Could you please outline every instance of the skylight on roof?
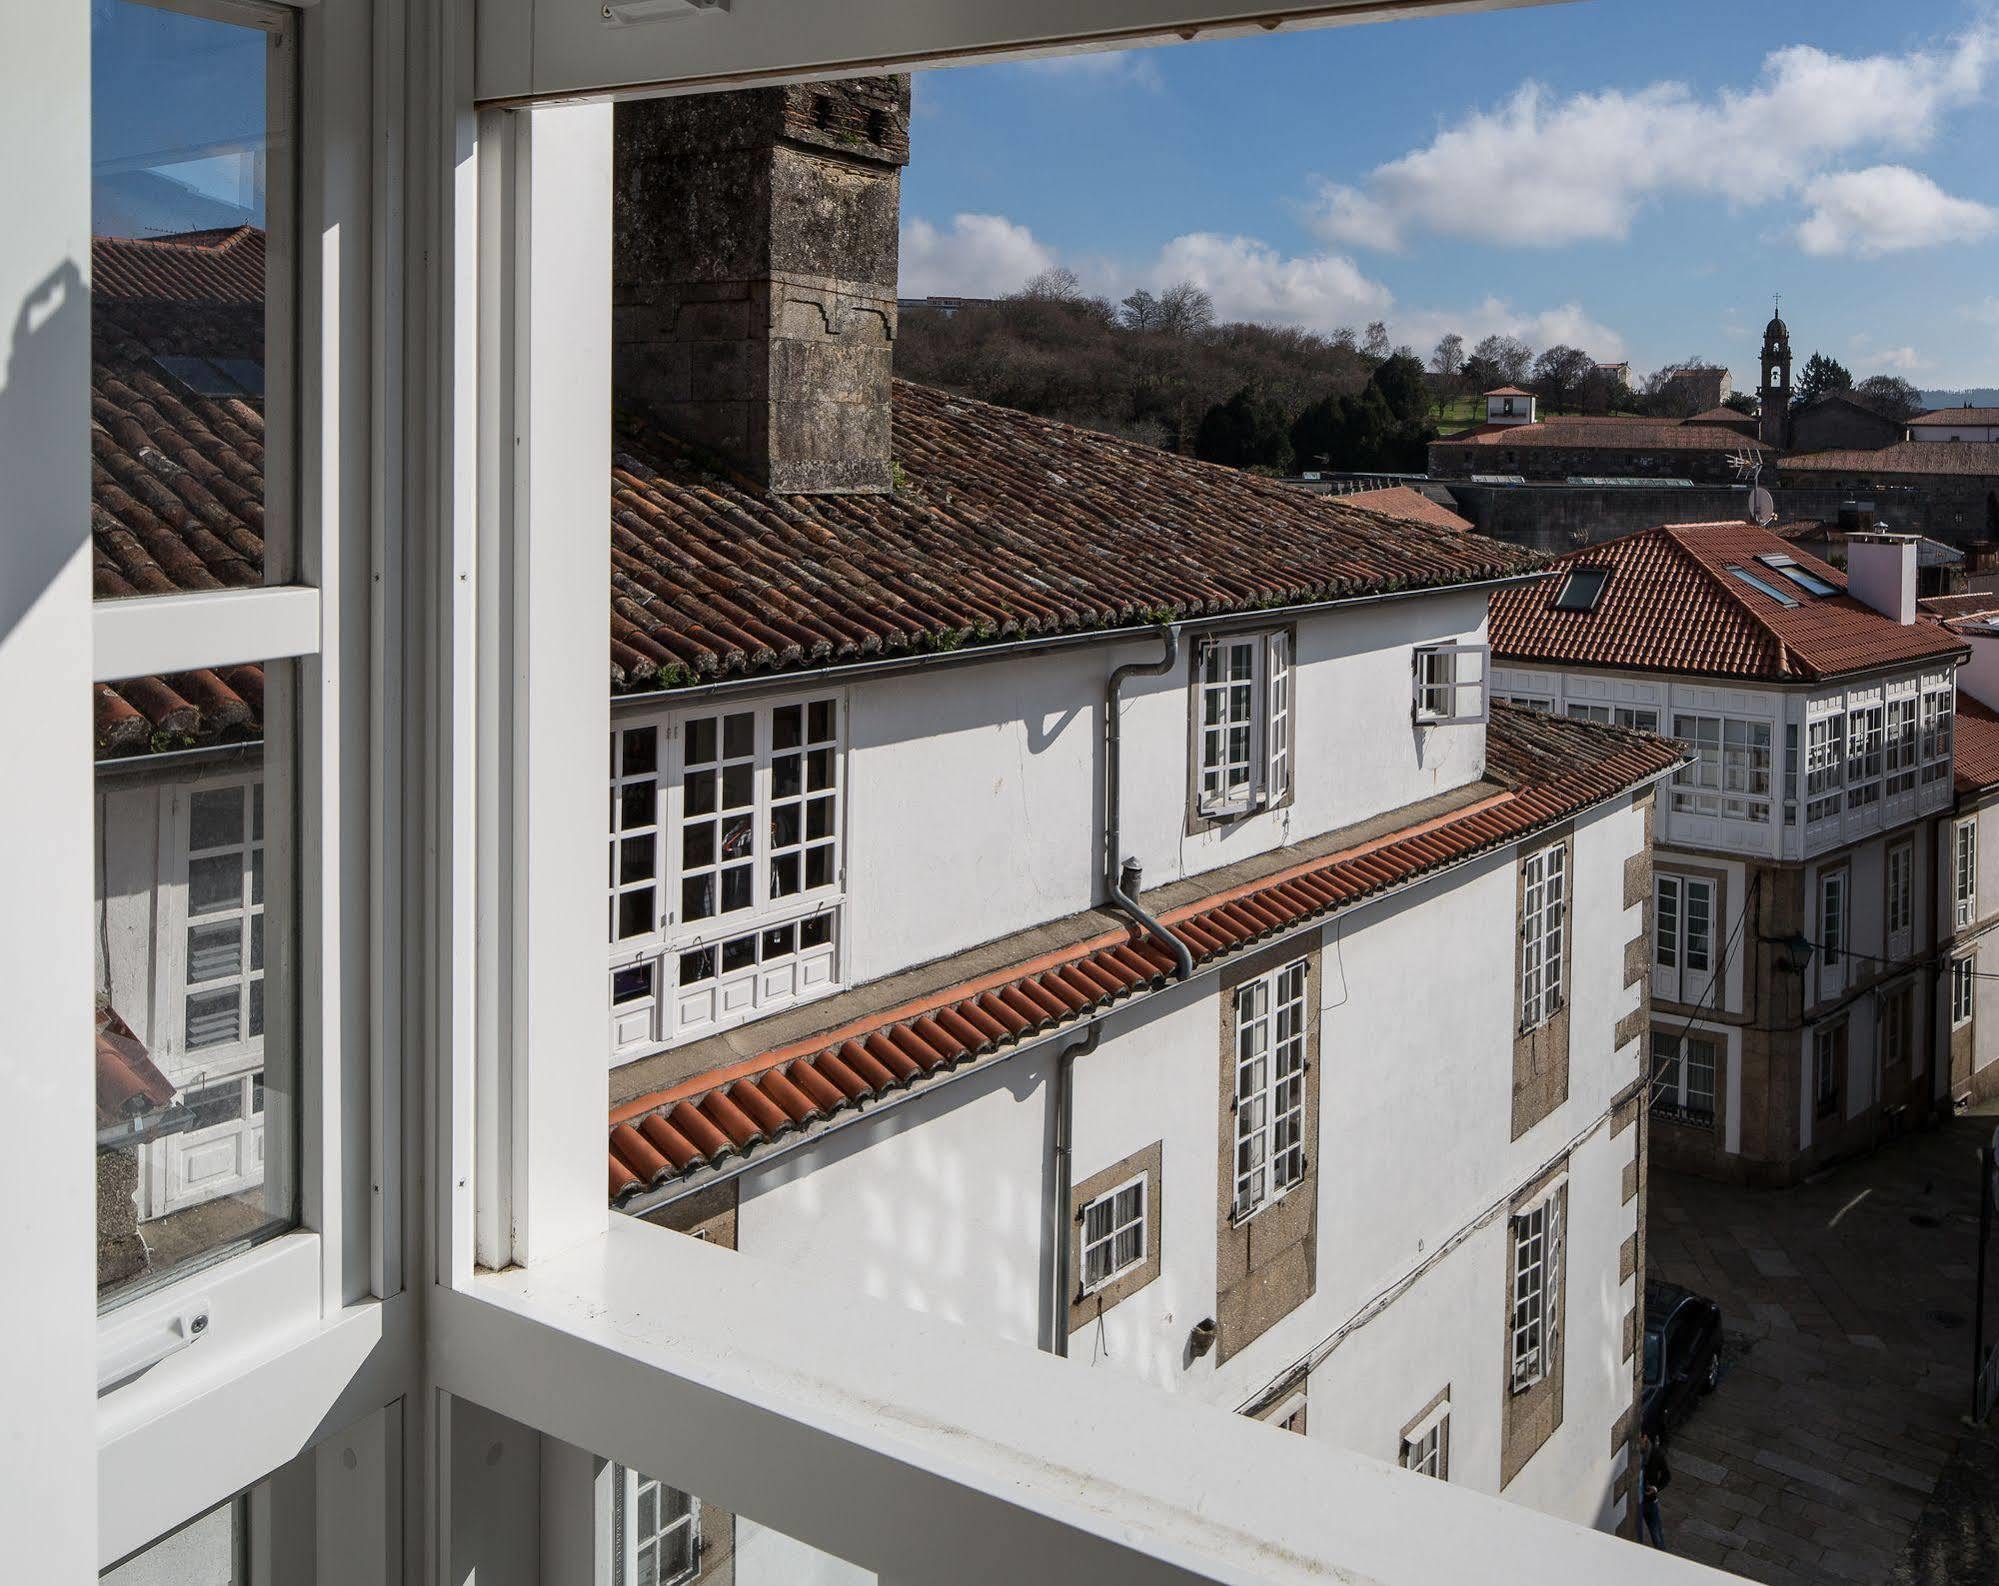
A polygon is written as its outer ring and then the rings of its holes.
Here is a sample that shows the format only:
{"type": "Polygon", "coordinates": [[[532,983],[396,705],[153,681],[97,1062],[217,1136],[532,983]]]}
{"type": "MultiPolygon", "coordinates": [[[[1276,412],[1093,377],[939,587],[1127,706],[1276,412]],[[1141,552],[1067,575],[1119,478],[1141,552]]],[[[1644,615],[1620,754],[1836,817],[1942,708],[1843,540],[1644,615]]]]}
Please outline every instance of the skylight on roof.
{"type": "Polygon", "coordinates": [[[1552,604],[1554,610],[1594,612],[1611,577],[1611,569],[1603,567],[1579,567],[1572,570],[1564,581],[1552,604]]]}
{"type": "Polygon", "coordinates": [[[1801,601],[1744,568],[1731,565],[1726,570],[1736,579],[1767,596],[1785,608],[1797,608],[1801,601]]]}
{"type": "Polygon", "coordinates": [[[1833,596],[1840,592],[1837,587],[1807,570],[1785,553],[1760,554],[1756,560],[1777,572],[1791,583],[1815,596],[1833,596]]]}
{"type": "Polygon", "coordinates": [[[161,369],[188,390],[198,396],[262,401],[264,388],[264,370],[261,362],[239,358],[216,358],[188,355],[162,355],[154,360],[161,369]]]}

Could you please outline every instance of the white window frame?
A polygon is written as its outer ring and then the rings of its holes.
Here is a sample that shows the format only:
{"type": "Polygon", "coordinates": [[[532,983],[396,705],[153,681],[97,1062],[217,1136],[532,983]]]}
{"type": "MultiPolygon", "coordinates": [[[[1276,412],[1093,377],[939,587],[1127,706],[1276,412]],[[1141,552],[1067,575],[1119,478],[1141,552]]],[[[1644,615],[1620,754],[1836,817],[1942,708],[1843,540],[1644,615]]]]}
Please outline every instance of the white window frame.
{"type": "Polygon", "coordinates": [[[1712,994],[1717,971],[1715,961],[1719,888],[1714,878],[1655,872],[1654,941],[1654,995],[1668,1001],[1701,1004],[1712,994]]]}
{"type": "Polygon", "coordinates": [[[1816,1026],[1812,1031],[1813,1049],[1813,1111],[1815,1117],[1833,1117],[1838,1114],[1847,1076],[1843,1071],[1842,1033],[1847,1031],[1847,1019],[1838,1018],[1816,1026]]]}
{"type": "Polygon", "coordinates": [[[1977,917],[1977,817],[1962,818],[1954,824],[1952,846],[1953,894],[1953,928],[1965,931],[1975,924],[1977,917]]]}
{"type": "Polygon", "coordinates": [[[1976,961],[1974,956],[1968,954],[1951,959],[1950,1008],[1952,1030],[1961,1028],[1971,1022],[1975,1009],[1976,961]]]}
{"type": "Polygon", "coordinates": [[[1559,1349],[1563,1225],[1561,1191],[1566,1182],[1566,1174],[1512,1214],[1510,1221],[1509,1268],[1511,1304],[1509,1310],[1509,1388],[1515,1395],[1536,1386],[1553,1371],[1559,1349]]]}
{"type": "Polygon", "coordinates": [[[1564,1005],[1568,954],[1566,934],[1569,883],[1566,843],[1556,843],[1521,857],[1522,897],[1519,927],[1521,949],[1519,1027],[1525,1033],[1553,1018],[1564,1005]]]}
{"type": "Polygon", "coordinates": [[[1883,787],[1885,715],[1884,705],[1874,704],[1854,707],[1848,711],[1846,735],[1847,750],[1846,809],[1853,811],[1877,805],[1881,800],[1883,787]]]}
{"type": "Polygon", "coordinates": [[[1887,956],[1892,959],[1906,958],[1912,949],[1914,912],[1913,905],[1914,845],[1910,841],[1892,842],[1886,850],[1885,900],[1887,956]]]}
{"type": "Polygon", "coordinates": [[[1919,719],[1920,699],[1915,693],[1906,696],[1888,699],[1886,707],[1886,796],[1892,799],[1914,792],[1917,786],[1920,755],[1919,719]]]}
{"type": "Polygon", "coordinates": [[[1673,735],[1695,751],[1695,759],[1676,770],[1671,784],[1674,811],[1730,820],[1768,822],[1771,816],[1773,775],[1772,726],[1768,720],[1702,712],[1674,712],[1673,735]]]}
{"type": "Polygon", "coordinates": [[[1446,1398],[1401,1437],[1398,1459],[1401,1468],[1440,1480],[1448,1480],[1448,1431],[1450,1416],[1450,1403],[1446,1398]]]}
{"type": "Polygon", "coordinates": [[[1845,745],[1846,718],[1843,712],[1821,716],[1808,722],[1806,734],[1806,800],[1805,819],[1808,826],[1837,818],[1843,807],[1843,792],[1847,761],[1845,745]]]}
{"type": "Polygon", "coordinates": [[[1658,713],[1655,708],[1614,705],[1575,701],[1567,704],[1565,713],[1571,718],[1620,727],[1625,729],[1653,733],[1658,731],[1658,713]]]}
{"type": "Polygon", "coordinates": [[[1913,984],[1906,980],[1882,990],[1879,995],[1878,1012],[1877,1067],[1883,1072],[1897,1063],[1909,1061],[1913,1031],[1913,984]]]}
{"type": "Polygon", "coordinates": [[[1081,1226],[1079,1272],[1082,1277],[1081,1294],[1087,1296],[1108,1286],[1129,1273],[1143,1267],[1149,1259],[1152,1238],[1151,1215],[1151,1191],[1148,1177],[1143,1171],[1086,1203],[1077,1217],[1081,1226]],[[1120,1265],[1114,1263],[1119,1237],[1136,1230],[1138,1247],[1132,1259],[1120,1265]],[[1090,1237],[1090,1214],[1107,1206],[1110,1224],[1102,1236],[1090,1237]],[[1092,1253],[1099,1250],[1108,1251],[1108,1265],[1094,1280],[1089,1276],[1092,1253]],[[1136,1191],[1136,1215],[1119,1221],[1119,1199],[1136,1191]]]}
{"type": "Polygon", "coordinates": [[[644,1554],[650,1549],[655,1561],[654,1586],[683,1586],[700,1576],[704,1541],[700,1525],[701,1499],[623,1465],[612,1465],[610,1586],[638,1586],[644,1554]],[[642,1535],[641,1501],[648,1492],[658,1493],[656,1513],[665,1518],[669,1493],[686,1505],[684,1513],[642,1535]],[[670,1574],[656,1568],[668,1540],[685,1534],[689,1561],[684,1568],[670,1574]]]}
{"type": "Polygon", "coordinates": [[[610,753],[611,818],[607,915],[610,971],[610,1061],[615,1065],[836,992],[842,984],[841,946],[847,926],[848,697],[845,689],[821,689],[737,700],[727,695],[621,715],[613,724],[610,753]],[[728,765],[747,768],[750,802],[740,807],[751,847],[741,863],[724,867],[720,848],[727,829],[720,792],[728,765]],[[748,872],[748,905],[683,920],[683,889],[691,870],[712,878],[715,904],[722,902],[724,868],[748,872]],[[712,722],[716,757],[692,764],[715,785],[716,810],[688,813],[691,724],[712,722]],[[652,893],[651,928],[619,938],[621,898],[652,893]],[[712,822],[716,851],[696,867],[686,864],[687,828],[712,822]],[[653,772],[627,773],[624,760],[633,736],[650,732],[654,743],[653,772]],[[796,840],[778,848],[773,840],[778,806],[796,810],[796,840]],[[723,723],[746,718],[751,726],[748,751],[730,754],[723,723]],[[800,787],[779,797],[775,781],[776,763],[796,757],[800,787]],[[801,724],[800,742],[781,749],[775,744],[776,723],[788,714],[801,724]],[[635,844],[645,853],[652,875],[632,882],[623,868],[635,844]],[[777,894],[773,867],[787,857],[794,865],[797,890],[777,894]],[[808,886],[811,851],[830,853],[828,879],[808,886]],[[812,785],[814,757],[830,750],[831,785],[812,785]],[[814,737],[812,723],[820,710],[831,713],[832,737],[814,737]],[[830,807],[823,826],[812,825],[830,807]]]}
{"type": "Polygon", "coordinates": [[[1847,978],[1846,959],[1850,948],[1851,922],[1850,872],[1843,864],[1819,871],[1816,912],[1820,974],[1820,993],[1822,997],[1837,996],[1844,991],[1847,978]]]}
{"type": "Polygon", "coordinates": [[[1654,1114],[1703,1127],[1712,1127],[1716,1118],[1718,1090],[1726,1048],[1724,1040],[1717,1034],[1687,1030],[1665,1031],[1655,1029],[1652,1035],[1650,1109],[1654,1114]],[[1696,1074],[1705,1069],[1705,1087],[1696,1084],[1696,1074]],[[1703,1061],[1694,1062],[1696,1046],[1704,1050],[1703,1061]]]}
{"type": "Polygon", "coordinates": [[[1239,817],[1278,805],[1289,795],[1295,762],[1296,676],[1290,629],[1274,629],[1204,636],[1193,647],[1193,718],[1191,724],[1195,808],[1199,815],[1216,820],[1239,817]],[[1248,742],[1241,761],[1229,754],[1228,738],[1237,728],[1245,730],[1248,742]],[[1209,774],[1228,776],[1240,765],[1242,783],[1223,782],[1215,791],[1208,790],[1209,774]],[[1248,663],[1248,676],[1239,678],[1229,670],[1238,654],[1248,663]],[[1216,656],[1228,657],[1219,678],[1209,679],[1210,662],[1216,656]],[[1210,700],[1221,702],[1217,720],[1209,720],[1210,700]],[[1247,695],[1244,713],[1236,710],[1238,691],[1247,695]]]}
{"type": "Polygon", "coordinates": [[[1414,677],[1414,720],[1420,725],[1484,724],[1489,718],[1490,646],[1478,642],[1418,647],[1413,653],[1414,677]]]}
{"type": "Polygon", "coordinates": [[[1280,1200],[1305,1179],[1307,1168],[1305,1117],[1312,1009],[1309,959],[1301,958],[1241,984],[1235,992],[1231,1064],[1235,1179],[1232,1220],[1241,1224],[1280,1200]]]}
{"type": "Polygon", "coordinates": [[[1921,701],[1921,783],[1925,785],[1938,781],[1949,781],[1952,771],[1955,705],[1955,680],[1950,674],[1944,674],[1940,681],[1925,677],[1921,701]]]}

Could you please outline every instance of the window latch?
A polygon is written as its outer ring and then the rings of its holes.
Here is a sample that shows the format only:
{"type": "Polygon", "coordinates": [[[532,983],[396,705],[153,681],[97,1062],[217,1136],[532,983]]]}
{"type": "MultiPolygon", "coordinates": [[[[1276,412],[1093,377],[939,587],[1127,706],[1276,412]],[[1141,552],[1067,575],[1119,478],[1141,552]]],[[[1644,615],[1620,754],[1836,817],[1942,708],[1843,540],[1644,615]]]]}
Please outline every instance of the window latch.
{"type": "Polygon", "coordinates": [[[204,1338],[211,1322],[207,1297],[191,1299],[165,1315],[156,1313],[109,1332],[101,1342],[98,1366],[98,1393],[103,1393],[139,1375],[204,1338]]]}

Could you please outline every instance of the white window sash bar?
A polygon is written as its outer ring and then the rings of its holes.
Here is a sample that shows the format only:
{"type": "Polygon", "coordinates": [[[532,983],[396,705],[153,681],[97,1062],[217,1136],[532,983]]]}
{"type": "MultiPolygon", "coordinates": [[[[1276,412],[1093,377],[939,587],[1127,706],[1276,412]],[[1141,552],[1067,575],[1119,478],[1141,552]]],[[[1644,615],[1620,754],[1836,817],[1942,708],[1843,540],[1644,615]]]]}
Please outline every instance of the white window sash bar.
{"type": "Polygon", "coordinates": [[[135,597],[92,604],[92,669],[97,680],[111,681],[125,678],[316,655],[321,649],[322,598],[319,589],[291,586],[135,597]]]}

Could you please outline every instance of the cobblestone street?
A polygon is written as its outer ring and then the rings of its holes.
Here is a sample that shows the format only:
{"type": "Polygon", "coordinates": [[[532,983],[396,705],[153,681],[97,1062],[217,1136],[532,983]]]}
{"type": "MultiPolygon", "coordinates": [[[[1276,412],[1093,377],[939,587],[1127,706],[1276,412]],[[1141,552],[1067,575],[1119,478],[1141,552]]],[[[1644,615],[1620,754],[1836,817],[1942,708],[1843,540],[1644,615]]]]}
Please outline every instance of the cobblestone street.
{"type": "Polygon", "coordinates": [[[1790,1191],[1746,1190],[1660,1173],[1650,1185],[1649,1273],[1709,1295],[1723,1307],[1726,1337],[1723,1381],[1668,1441],[1673,1480],[1661,1505],[1672,1550],[1776,1586],[1837,1581],[1939,1585],[1992,1579],[1993,1493],[1985,1439],[1966,1427],[1975,1273],[1977,1147],[1991,1138],[1992,1117],[1966,1117],[1891,1143],[1873,1155],[1790,1191]]]}

